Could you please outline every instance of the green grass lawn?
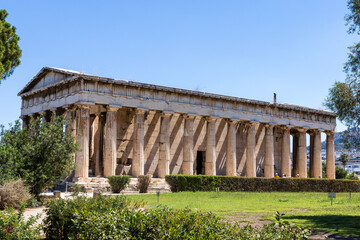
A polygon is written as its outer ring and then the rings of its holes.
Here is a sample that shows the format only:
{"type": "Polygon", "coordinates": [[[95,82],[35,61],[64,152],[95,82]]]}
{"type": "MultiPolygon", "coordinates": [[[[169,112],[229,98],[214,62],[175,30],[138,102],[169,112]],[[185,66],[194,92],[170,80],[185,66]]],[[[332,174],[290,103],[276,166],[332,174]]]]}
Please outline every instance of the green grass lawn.
{"type": "MultiPolygon", "coordinates": [[[[230,220],[246,221],[253,216],[257,216],[263,219],[273,220],[272,216],[277,210],[286,214],[284,218],[297,225],[313,227],[312,228],[345,236],[360,236],[360,193],[352,193],[352,198],[349,197],[349,193],[338,193],[331,207],[331,202],[326,193],[309,193],[305,192],[297,193],[284,193],[278,192],[264,193],[242,192],[222,192],[218,193],[214,192],[182,192],[180,193],[162,193],[160,197],[160,204],[175,208],[184,208],[188,207],[194,210],[210,211],[230,220]]],[[[146,203],[146,207],[152,208],[158,206],[156,194],[148,194],[146,195],[128,195],[132,199],[142,200],[146,203]]]]}

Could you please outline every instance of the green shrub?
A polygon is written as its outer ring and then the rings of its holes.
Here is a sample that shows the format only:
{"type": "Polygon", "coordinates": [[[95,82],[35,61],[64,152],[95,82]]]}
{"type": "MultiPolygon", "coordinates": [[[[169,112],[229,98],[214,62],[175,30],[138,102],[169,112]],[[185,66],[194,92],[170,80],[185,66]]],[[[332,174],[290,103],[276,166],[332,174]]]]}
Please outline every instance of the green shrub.
{"type": "Polygon", "coordinates": [[[138,177],[138,188],[140,193],[147,193],[148,191],[149,186],[151,182],[151,178],[152,179],[150,175],[141,175],[139,176],[138,177]]]}
{"type": "Polygon", "coordinates": [[[20,208],[17,213],[13,208],[7,208],[3,211],[0,211],[0,239],[5,240],[16,240],[39,239],[43,239],[40,236],[41,226],[35,224],[40,215],[35,216],[31,216],[28,220],[24,220],[24,216],[23,216],[25,208],[25,204],[22,204],[20,208]]]}
{"type": "Polygon", "coordinates": [[[355,174],[355,172],[354,172],[350,174],[349,174],[344,178],[346,179],[355,180],[359,180],[359,179],[355,174]]]}
{"type": "Polygon", "coordinates": [[[21,179],[20,179],[12,181],[6,182],[2,185],[0,185],[0,208],[2,209],[8,207],[10,207],[19,208],[22,202],[24,202],[28,201],[31,197],[28,187],[26,187],[21,179]]]}
{"type": "Polygon", "coordinates": [[[108,176],[109,183],[111,187],[112,192],[115,193],[119,193],[125,189],[130,182],[131,176],[125,175],[117,175],[115,176],[108,176]]]}
{"type": "Polygon", "coordinates": [[[335,171],[335,175],[336,179],[345,179],[348,173],[346,170],[340,167],[336,166],[335,171]]]}
{"type": "Polygon", "coordinates": [[[170,185],[171,191],[175,192],[184,191],[209,191],[218,188],[222,191],[234,192],[238,191],[257,192],[269,192],[273,191],[284,192],[360,192],[360,181],[347,180],[325,179],[299,178],[259,178],[237,177],[217,176],[195,175],[167,175],[165,178],[167,183],[170,185]]]}
{"type": "Polygon", "coordinates": [[[173,209],[160,206],[154,209],[139,209],[140,206],[126,200],[123,196],[111,197],[99,197],[97,200],[81,197],[71,200],[58,199],[52,200],[47,211],[48,216],[45,220],[45,232],[48,239],[115,239],[229,239],[307,239],[308,233],[302,228],[293,228],[289,226],[282,220],[280,225],[270,224],[261,229],[257,229],[250,226],[242,227],[224,222],[223,220],[212,213],[208,212],[193,211],[189,209],[173,209]],[[296,237],[302,233],[303,237],[296,237]]]}
{"type": "Polygon", "coordinates": [[[82,218],[85,214],[95,213],[104,214],[110,212],[119,212],[126,208],[132,208],[136,209],[142,206],[142,202],[137,202],[127,199],[123,196],[100,196],[96,198],[87,198],[83,196],[79,196],[72,199],[65,200],[60,198],[52,199],[47,202],[46,217],[44,220],[44,232],[48,239],[68,239],[71,234],[77,234],[79,231],[78,226],[74,222],[78,221],[78,218],[82,218]]]}

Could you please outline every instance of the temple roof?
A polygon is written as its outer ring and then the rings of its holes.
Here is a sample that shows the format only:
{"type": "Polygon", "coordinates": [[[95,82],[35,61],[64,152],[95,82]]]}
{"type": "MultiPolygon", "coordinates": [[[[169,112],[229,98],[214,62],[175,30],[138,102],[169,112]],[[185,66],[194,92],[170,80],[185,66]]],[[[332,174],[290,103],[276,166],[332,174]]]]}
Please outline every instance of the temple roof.
{"type": "Polygon", "coordinates": [[[45,75],[46,76],[48,73],[53,72],[66,75],[68,77],[91,80],[96,81],[106,82],[110,82],[121,85],[132,86],[150,89],[160,90],[162,91],[193,95],[218,99],[228,100],[236,102],[255,104],[266,106],[271,106],[291,110],[295,110],[316,113],[332,116],[337,116],[334,112],[327,111],[311,108],[288,104],[273,103],[269,102],[249,99],[210,93],[198,91],[182,89],[150,84],[143,83],[131,81],[121,80],[82,73],[77,71],[51,67],[43,67],[28,83],[18,94],[18,96],[22,96],[28,93],[31,93],[33,89],[45,75]]]}

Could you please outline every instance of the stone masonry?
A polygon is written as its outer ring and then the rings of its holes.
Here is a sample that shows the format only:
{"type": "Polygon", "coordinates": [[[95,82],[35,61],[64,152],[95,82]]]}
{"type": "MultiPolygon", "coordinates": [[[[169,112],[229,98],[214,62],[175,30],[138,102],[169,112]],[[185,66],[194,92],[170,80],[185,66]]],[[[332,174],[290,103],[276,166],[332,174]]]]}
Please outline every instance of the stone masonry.
{"type": "Polygon", "coordinates": [[[52,114],[62,114],[72,122],[71,126],[65,130],[74,135],[82,150],[74,155],[76,163],[75,179],[120,174],[128,174],[134,177],[148,173],[154,177],[164,178],[168,174],[198,174],[257,177],[273,177],[275,173],[291,176],[298,174],[303,178],[310,177],[316,178],[322,175],[321,166],[321,132],[326,133],[326,157],[328,178],[335,178],[334,135],[336,124],[336,115],[331,112],[285,104],[272,103],[141,83],[100,77],[63,69],[44,67],[19,93],[22,99],[21,117],[25,127],[31,117],[44,113],[48,116],[52,114]],[[310,176],[307,176],[307,163],[306,134],[310,134],[310,176]]]}

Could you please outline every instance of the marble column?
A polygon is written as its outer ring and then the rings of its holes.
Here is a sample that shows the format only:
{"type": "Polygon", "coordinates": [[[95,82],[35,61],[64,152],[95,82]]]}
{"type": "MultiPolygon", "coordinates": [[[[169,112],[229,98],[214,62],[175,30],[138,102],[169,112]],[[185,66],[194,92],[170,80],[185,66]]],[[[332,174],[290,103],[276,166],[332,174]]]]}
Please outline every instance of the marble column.
{"type": "Polygon", "coordinates": [[[272,125],[266,124],[265,127],[265,150],[264,169],[264,177],[268,177],[269,178],[274,177],[274,137],[273,139],[274,126],[272,125]]]}
{"type": "Polygon", "coordinates": [[[281,164],[282,174],[285,174],[287,178],[288,177],[291,177],[291,173],[290,154],[290,130],[288,127],[284,127],[283,130],[282,142],[281,151],[281,164]]]}
{"type": "Polygon", "coordinates": [[[306,139],[306,130],[304,129],[298,129],[298,138],[297,157],[298,170],[300,177],[301,178],[307,178],[307,158],[306,139]]]}
{"type": "Polygon", "coordinates": [[[137,177],[141,175],[144,175],[144,162],[145,164],[144,157],[144,129],[145,111],[143,110],[139,110],[137,109],[135,113],[134,133],[134,140],[132,170],[132,175],[133,177],[137,177]]]}
{"type": "MultiPolygon", "coordinates": [[[[77,125],[76,118],[76,107],[65,107],[65,115],[64,115],[66,122],[66,126],[65,131],[66,133],[71,135],[74,139],[75,142],[77,138],[76,134],[77,130],[76,129],[77,125]]],[[[71,156],[74,161],[75,161],[76,155],[76,153],[75,153],[71,156]]]]}
{"type": "Polygon", "coordinates": [[[25,115],[20,117],[22,120],[22,128],[24,129],[28,127],[29,126],[29,122],[30,120],[29,116],[25,115]]]}
{"type": "Polygon", "coordinates": [[[106,177],[111,175],[115,175],[115,173],[117,162],[117,119],[116,117],[118,108],[111,107],[107,107],[106,118],[105,128],[104,135],[104,144],[103,155],[104,161],[103,159],[104,169],[104,176],[106,177]]]}
{"type": "Polygon", "coordinates": [[[332,132],[326,132],[327,136],[326,141],[326,172],[327,178],[331,179],[335,179],[335,158],[334,139],[334,133],[332,132]]]}
{"type": "Polygon", "coordinates": [[[255,129],[256,125],[255,123],[249,123],[247,129],[247,134],[246,153],[246,177],[256,177],[256,158],[255,154],[256,140],[256,133],[255,129]]]}
{"type": "Polygon", "coordinates": [[[76,152],[75,156],[76,166],[75,173],[75,177],[79,177],[86,178],[88,177],[89,165],[89,127],[90,121],[89,106],[87,105],[79,105],[77,110],[76,113],[76,139],[79,144],[81,151],[76,152]]]}
{"type": "Polygon", "coordinates": [[[237,121],[232,121],[231,119],[228,123],[227,145],[226,164],[226,176],[236,176],[236,129],[236,125],[237,121]]]}
{"type": "Polygon", "coordinates": [[[316,130],[314,130],[313,135],[313,148],[312,159],[311,159],[313,163],[312,164],[312,169],[313,176],[310,177],[317,178],[322,178],[322,170],[321,151],[321,135],[320,131],[316,130]]]}
{"type": "Polygon", "coordinates": [[[165,178],[165,176],[169,174],[170,158],[170,118],[172,114],[168,113],[163,113],[161,117],[160,130],[160,142],[159,151],[158,172],[158,177],[161,178],[165,178]]]}
{"type": "Polygon", "coordinates": [[[195,116],[192,116],[186,115],[185,118],[184,141],[183,157],[182,172],[184,174],[193,175],[194,165],[194,136],[194,122],[195,116]]]}
{"type": "Polygon", "coordinates": [[[101,130],[100,113],[96,113],[93,121],[92,128],[92,134],[93,134],[92,138],[93,154],[92,158],[95,163],[95,173],[94,171],[95,176],[100,176],[102,173],[101,165],[100,164],[101,144],[101,130]]]}
{"type": "Polygon", "coordinates": [[[216,122],[216,118],[208,118],[207,121],[207,132],[206,139],[207,137],[206,144],[206,150],[205,169],[205,175],[216,175],[216,142],[215,135],[216,133],[215,128],[216,122]]]}

